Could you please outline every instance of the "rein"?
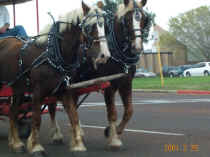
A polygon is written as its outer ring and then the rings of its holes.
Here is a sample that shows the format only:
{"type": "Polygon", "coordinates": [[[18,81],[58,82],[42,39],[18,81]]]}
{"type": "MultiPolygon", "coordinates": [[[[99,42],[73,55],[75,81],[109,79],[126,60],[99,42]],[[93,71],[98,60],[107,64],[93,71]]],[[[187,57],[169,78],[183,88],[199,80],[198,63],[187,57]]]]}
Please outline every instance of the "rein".
{"type": "Polygon", "coordinates": [[[68,64],[70,65],[65,64],[63,57],[61,55],[61,50],[59,40],[63,40],[63,38],[59,33],[59,24],[62,23],[71,24],[73,23],[63,22],[56,22],[58,23],[54,23],[49,33],[42,35],[48,35],[47,47],[45,51],[38,57],[37,57],[27,69],[23,70],[24,69],[23,64],[23,57],[25,49],[31,44],[34,43],[38,36],[35,37],[35,40],[30,41],[24,45],[23,46],[21,49],[21,51],[19,57],[19,72],[16,77],[16,79],[8,83],[7,86],[11,86],[18,80],[23,76],[27,74],[30,71],[35,68],[37,68],[41,65],[45,63],[47,63],[58,72],[63,76],[66,76],[61,78],[63,83],[63,80],[70,80],[70,74],[71,74],[80,66],[78,58],[75,59],[76,62],[73,64],[68,64]]]}
{"type": "Polygon", "coordinates": [[[61,55],[61,50],[59,40],[61,38],[58,38],[59,34],[59,24],[62,22],[56,22],[51,29],[49,34],[48,37],[48,42],[46,50],[47,56],[47,60],[50,65],[58,72],[62,74],[63,75],[68,75],[75,71],[80,65],[79,62],[77,55],[76,58],[74,60],[75,62],[70,64],[66,64],[64,61],[63,57],[61,55]]]}
{"type": "MultiPolygon", "coordinates": [[[[107,36],[108,45],[112,55],[111,55],[113,60],[121,64],[124,68],[126,70],[133,65],[136,65],[139,60],[140,54],[132,54],[131,51],[131,42],[129,36],[129,32],[127,28],[127,24],[125,18],[126,17],[123,17],[121,23],[122,21],[123,29],[123,38],[124,40],[120,44],[116,37],[116,34],[114,30],[114,19],[105,21],[106,27],[108,31],[107,36]]],[[[148,19],[146,27],[145,27],[141,29],[133,29],[134,32],[138,32],[137,31],[141,32],[141,35],[135,35],[136,38],[139,37],[145,42],[147,42],[148,34],[149,36],[149,31],[152,25],[153,17],[154,19],[153,15],[151,15],[143,10],[143,9],[138,7],[135,1],[134,2],[134,10],[135,18],[138,22],[139,21],[141,20],[141,16],[140,12],[144,12],[145,16],[147,16],[148,19]]],[[[108,14],[113,17],[114,17],[113,12],[108,10],[107,9],[108,14]]]]}

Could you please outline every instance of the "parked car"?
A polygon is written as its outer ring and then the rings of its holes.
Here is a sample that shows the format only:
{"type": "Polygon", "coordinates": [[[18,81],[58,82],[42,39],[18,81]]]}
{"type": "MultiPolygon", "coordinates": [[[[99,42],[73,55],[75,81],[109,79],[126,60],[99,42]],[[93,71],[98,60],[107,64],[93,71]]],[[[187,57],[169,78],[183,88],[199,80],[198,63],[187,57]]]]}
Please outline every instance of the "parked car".
{"type": "Polygon", "coordinates": [[[195,64],[190,68],[184,71],[183,74],[183,75],[187,77],[194,76],[209,76],[210,74],[210,62],[201,62],[196,64],[195,64]]]}
{"type": "Polygon", "coordinates": [[[170,78],[174,77],[178,77],[182,75],[183,72],[181,67],[180,66],[176,66],[178,67],[175,67],[171,69],[168,71],[168,75],[170,78]]]}
{"type": "Polygon", "coordinates": [[[154,77],[157,75],[155,73],[147,71],[146,69],[140,68],[136,70],[135,77],[154,77]]]}
{"type": "Polygon", "coordinates": [[[183,76],[183,72],[187,69],[191,68],[193,66],[191,65],[181,65],[176,67],[175,67],[171,69],[169,69],[168,74],[168,76],[172,78],[173,77],[179,77],[183,76]]]}
{"type": "Polygon", "coordinates": [[[170,71],[175,69],[175,66],[165,66],[167,65],[163,66],[162,71],[164,77],[169,77],[169,73],[170,71]]]}

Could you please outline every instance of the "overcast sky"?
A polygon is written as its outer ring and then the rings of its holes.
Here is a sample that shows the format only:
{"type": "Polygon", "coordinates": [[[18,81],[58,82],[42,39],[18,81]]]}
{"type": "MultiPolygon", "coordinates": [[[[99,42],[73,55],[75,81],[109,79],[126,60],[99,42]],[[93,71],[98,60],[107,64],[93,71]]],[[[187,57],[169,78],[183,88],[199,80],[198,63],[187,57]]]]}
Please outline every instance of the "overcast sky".
{"type": "MultiPolygon", "coordinates": [[[[210,0],[148,0],[146,7],[150,10],[156,14],[156,23],[163,27],[164,29],[168,29],[168,21],[170,17],[174,17],[180,14],[203,5],[207,5],[210,6],[210,0]]],[[[39,0],[39,7],[40,25],[40,29],[41,29],[47,24],[51,22],[51,20],[47,14],[47,12],[50,12],[57,18],[59,15],[72,10],[75,8],[79,8],[81,5],[81,0],[39,0]]],[[[16,24],[20,24],[24,26],[26,29],[29,35],[36,35],[36,5],[35,0],[31,1],[33,2],[29,2],[22,4],[20,4],[16,5],[16,24]]],[[[11,18],[11,24],[13,23],[12,6],[8,6],[10,12],[11,18]]],[[[89,4],[92,4],[97,2],[97,0],[83,0],[89,4]]]]}

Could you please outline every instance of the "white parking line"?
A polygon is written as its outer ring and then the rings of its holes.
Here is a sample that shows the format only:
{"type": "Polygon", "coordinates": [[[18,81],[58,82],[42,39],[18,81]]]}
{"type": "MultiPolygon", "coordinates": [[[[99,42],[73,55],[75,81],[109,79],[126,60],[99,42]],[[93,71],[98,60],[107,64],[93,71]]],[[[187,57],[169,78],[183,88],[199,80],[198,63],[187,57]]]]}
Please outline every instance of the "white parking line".
{"type": "MultiPolygon", "coordinates": [[[[129,129],[125,129],[125,131],[130,132],[138,133],[153,134],[165,135],[170,136],[184,136],[184,134],[177,133],[163,132],[152,131],[144,130],[139,130],[129,129]]],[[[107,128],[106,127],[100,126],[86,125],[81,125],[81,127],[88,128],[103,129],[107,128]]]]}

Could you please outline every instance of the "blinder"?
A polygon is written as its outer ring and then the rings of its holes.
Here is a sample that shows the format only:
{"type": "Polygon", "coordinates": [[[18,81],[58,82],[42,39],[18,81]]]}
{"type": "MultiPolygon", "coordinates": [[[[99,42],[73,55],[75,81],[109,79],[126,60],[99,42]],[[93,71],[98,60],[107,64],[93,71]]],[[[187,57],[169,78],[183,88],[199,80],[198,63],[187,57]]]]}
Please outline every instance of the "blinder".
{"type": "Polygon", "coordinates": [[[102,14],[102,15],[98,13],[97,9],[95,14],[90,14],[83,19],[80,25],[80,29],[81,28],[83,33],[87,38],[87,42],[84,47],[86,48],[84,49],[88,49],[92,47],[92,46],[95,42],[99,42],[106,39],[106,37],[104,36],[100,36],[97,38],[95,38],[91,36],[91,32],[93,31],[93,25],[90,25],[86,24],[88,19],[90,19],[96,17],[97,17],[97,23],[99,27],[103,27],[103,25],[104,25],[102,21],[101,23],[99,19],[101,18],[105,18],[107,15],[106,13],[102,14]]]}

